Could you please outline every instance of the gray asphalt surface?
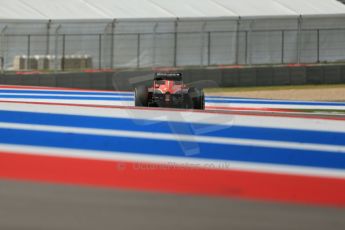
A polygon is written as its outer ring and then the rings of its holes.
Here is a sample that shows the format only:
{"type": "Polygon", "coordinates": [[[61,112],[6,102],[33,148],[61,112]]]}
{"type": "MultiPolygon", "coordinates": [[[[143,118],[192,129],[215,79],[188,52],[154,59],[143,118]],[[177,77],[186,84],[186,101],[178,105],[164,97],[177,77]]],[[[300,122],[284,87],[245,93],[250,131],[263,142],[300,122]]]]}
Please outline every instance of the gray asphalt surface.
{"type": "Polygon", "coordinates": [[[345,209],[309,206],[233,200],[229,199],[188,196],[167,195],[161,194],[118,190],[42,184],[27,182],[15,182],[0,180],[0,230],[44,230],[71,229],[75,230],[116,229],[140,229],[144,230],[161,229],[169,230],[174,229],[227,229],[261,229],[265,230],[272,229],[311,229],[316,230],[333,229],[345,229],[345,209]]]}

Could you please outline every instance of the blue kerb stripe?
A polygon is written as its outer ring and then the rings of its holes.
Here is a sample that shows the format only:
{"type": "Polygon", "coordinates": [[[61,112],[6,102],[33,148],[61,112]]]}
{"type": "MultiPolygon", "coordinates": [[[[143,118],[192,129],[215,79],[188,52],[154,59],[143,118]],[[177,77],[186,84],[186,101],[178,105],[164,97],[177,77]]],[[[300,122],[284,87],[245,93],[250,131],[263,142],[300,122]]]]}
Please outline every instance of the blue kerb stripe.
{"type": "Polygon", "coordinates": [[[135,95],[131,92],[118,92],[114,91],[102,92],[95,92],[75,91],[63,91],[43,90],[14,90],[4,89],[0,89],[0,93],[11,93],[26,94],[30,93],[31,94],[59,94],[63,95],[67,94],[74,95],[110,95],[108,96],[115,95],[128,96],[132,96],[135,95]]]}
{"type": "Polygon", "coordinates": [[[291,100],[284,100],[272,99],[266,98],[268,99],[260,98],[250,98],[232,97],[226,97],[210,96],[206,96],[206,99],[211,100],[228,102],[237,101],[249,102],[254,101],[265,103],[266,102],[285,102],[289,103],[291,102],[303,104],[306,103],[333,103],[338,104],[345,105],[345,103],[341,102],[336,102],[328,101],[330,102],[324,101],[309,101],[291,100]]]}
{"type": "Polygon", "coordinates": [[[123,97],[83,97],[65,96],[47,96],[21,95],[0,95],[0,98],[7,98],[15,99],[19,98],[26,99],[52,99],[57,100],[55,99],[66,100],[93,100],[112,101],[131,101],[135,100],[133,98],[123,97]]]}
{"type": "Polygon", "coordinates": [[[344,110],[345,108],[345,103],[331,102],[305,102],[285,101],[269,101],[251,100],[240,100],[232,99],[234,100],[210,99],[206,99],[206,102],[213,103],[225,103],[232,104],[230,103],[253,104],[268,104],[287,105],[310,105],[319,106],[317,105],[324,106],[344,106],[344,110]]]}
{"type": "Polygon", "coordinates": [[[242,138],[246,139],[269,140],[308,143],[338,145],[345,146],[345,133],[336,132],[316,131],[270,128],[254,127],[250,127],[231,125],[232,126],[222,125],[208,124],[165,121],[158,121],[130,118],[115,118],[92,116],[69,115],[57,114],[43,113],[21,112],[0,110],[0,122],[18,123],[25,124],[51,125],[60,126],[86,128],[92,128],[112,130],[138,131],[145,132],[192,135],[216,137],[242,138]]]}
{"type": "MultiPolygon", "coordinates": [[[[54,100],[58,99],[63,100],[91,100],[114,101],[133,101],[134,99],[133,94],[89,94],[65,93],[71,95],[63,97],[64,93],[60,93],[61,96],[39,95],[0,95],[0,98],[12,98],[16,99],[20,98],[25,99],[50,99],[54,100]],[[92,95],[107,96],[118,96],[116,97],[87,97],[92,95]],[[72,95],[83,95],[83,97],[77,97],[72,95]]],[[[253,99],[243,100],[231,99],[233,100],[214,99],[206,97],[206,102],[209,103],[232,104],[253,104],[276,105],[295,105],[318,106],[344,106],[345,110],[345,103],[331,102],[306,102],[284,101],[265,101],[253,99]]],[[[49,94],[57,94],[55,93],[46,93],[49,94]]],[[[36,93],[38,92],[33,92],[36,93]]]]}
{"type": "MultiPolygon", "coordinates": [[[[337,102],[319,102],[297,101],[280,100],[268,99],[257,99],[249,98],[235,97],[213,96],[207,96],[207,101],[215,103],[267,103],[290,104],[313,105],[340,105],[338,106],[344,105],[345,107],[345,103],[337,102]]],[[[102,96],[100,95],[110,96],[114,95],[115,96],[134,96],[134,92],[122,92],[112,91],[104,92],[70,91],[65,91],[43,90],[18,90],[4,89],[0,89],[0,93],[12,93],[25,94],[29,93],[34,94],[58,94],[63,95],[67,94],[72,95],[97,95],[102,96]]]]}
{"type": "Polygon", "coordinates": [[[0,143],[36,146],[66,148],[82,150],[107,151],[110,155],[114,152],[134,153],[157,156],[176,157],[187,157],[188,152],[198,153],[187,158],[205,159],[226,160],[265,163],[317,167],[345,169],[345,155],[341,154],[324,152],[283,149],[257,147],[202,143],[174,141],[121,137],[114,137],[106,136],[48,132],[5,129],[0,129],[0,143]]]}

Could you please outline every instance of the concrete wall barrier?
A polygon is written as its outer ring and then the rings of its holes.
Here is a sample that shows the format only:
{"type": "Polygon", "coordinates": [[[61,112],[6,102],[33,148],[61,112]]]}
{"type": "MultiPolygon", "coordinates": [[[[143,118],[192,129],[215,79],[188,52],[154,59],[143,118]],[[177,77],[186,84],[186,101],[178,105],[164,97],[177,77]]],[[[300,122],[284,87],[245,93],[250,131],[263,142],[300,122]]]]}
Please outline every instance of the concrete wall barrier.
{"type": "Polygon", "coordinates": [[[53,87],[57,86],[56,80],[56,76],[54,75],[39,75],[39,84],[37,85],[42,86],[53,87]]]}
{"type": "Polygon", "coordinates": [[[21,76],[20,80],[22,85],[30,86],[31,85],[35,84],[36,82],[40,82],[39,77],[39,75],[34,75],[30,76],[26,75],[22,75],[24,76],[21,76]]]}
{"type": "MultiPolygon", "coordinates": [[[[75,79],[73,78],[77,77],[73,74],[74,75],[66,74],[64,75],[62,75],[56,76],[56,86],[59,87],[65,87],[72,88],[74,87],[74,83],[75,79]]],[[[82,83],[78,88],[82,88],[83,87],[82,83]]]]}
{"type": "Polygon", "coordinates": [[[309,67],[311,68],[306,68],[306,83],[311,84],[322,84],[324,82],[324,78],[323,69],[325,68],[319,67],[309,67]]]}
{"type": "MultiPolygon", "coordinates": [[[[176,70],[183,73],[185,83],[198,88],[217,87],[259,86],[284,85],[321,84],[332,84],[345,83],[345,65],[326,65],[322,66],[274,67],[237,68],[229,69],[223,68],[201,69],[192,69],[176,70]]],[[[151,85],[154,75],[154,71],[142,70],[136,70],[132,71],[110,72],[86,73],[68,73],[46,74],[19,75],[13,74],[0,74],[0,84],[61,87],[106,90],[132,90],[138,85],[144,84],[151,85]]]]}
{"type": "Polygon", "coordinates": [[[323,82],[327,84],[330,84],[342,82],[341,73],[341,67],[339,66],[328,66],[323,69],[323,82]]]}
{"type": "Polygon", "coordinates": [[[13,85],[22,85],[22,80],[21,82],[22,76],[16,75],[12,75],[14,76],[5,76],[4,80],[4,84],[13,85]]]}
{"type": "Polygon", "coordinates": [[[253,68],[248,68],[244,69],[240,69],[239,74],[239,82],[238,86],[256,86],[256,70],[253,68]]]}
{"type": "Polygon", "coordinates": [[[181,71],[183,74],[183,79],[184,83],[185,83],[191,87],[201,88],[210,87],[220,87],[222,84],[222,71],[219,69],[204,69],[206,70],[198,69],[192,70],[181,71]]]}
{"type": "Polygon", "coordinates": [[[269,86],[273,85],[274,73],[273,68],[257,68],[256,71],[256,85],[259,86],[269,86]]]}
{"type": "Polygon", "coordinates": [[[341,69],[340,72],[341,78],[340,79],[342,80],[339,80],[343,83],[345,83],[345,66],[341,66],[340,69],[341,69]]]}
{"type": "Polygon", "coordinates": [[[113,89],[118,90],[133,90],[136,86],[141,85],[145,85],[149,86],[152,82],[154,75],[153,77],[153,72],[149,71],[126,71],[122,72],[119,72],[114,74],[111,78],[111,83],[110,83],[113,89]]]}
{"type": "Polygon", "coordinates": [[[102,90],[112,89],[112,86],[110,89],[111,83],[112,73],[110,74],[102,74],[98,73],[94,76],[91,74],[89,74],[89,83],[91,87],[91,89],[102,90]]]}
{"type": "Polygon", "coordinates": [[[273,70],[272,85],[290,85],[291,82],[290,77],[290,68],[286,67],[281,67],[283,68],[274,68],[273,70]]]}
{"type": "Polygon", "coordinates": [[[307,83],[306,74],[306,67],[291,67],[290,70],[290,80],[289,85],[302,85],[307,83]]]}
{"type": "Polygon", "coordinates": [[[234,87],[239,85],[239,69],[222,69],[221,72],[221,85],[224,87],[234,87]]]}

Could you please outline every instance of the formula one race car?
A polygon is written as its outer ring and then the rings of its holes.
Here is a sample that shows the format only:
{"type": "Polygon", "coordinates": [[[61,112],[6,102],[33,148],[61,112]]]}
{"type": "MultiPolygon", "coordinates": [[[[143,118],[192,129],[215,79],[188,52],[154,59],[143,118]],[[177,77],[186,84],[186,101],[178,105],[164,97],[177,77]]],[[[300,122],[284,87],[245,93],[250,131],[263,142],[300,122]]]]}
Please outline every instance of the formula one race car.
{"type": "Polygon", "coordinates": [[[204,110],[205,106],[204,91],[193,87],[188,88],[183,82],[181,73],[156,73],[154,77],[153,83],[152,87],[148,87],[143,85],[135,88],[135,106],[148,107],[161,107],[178,108],[195,109],[204,110]]]}

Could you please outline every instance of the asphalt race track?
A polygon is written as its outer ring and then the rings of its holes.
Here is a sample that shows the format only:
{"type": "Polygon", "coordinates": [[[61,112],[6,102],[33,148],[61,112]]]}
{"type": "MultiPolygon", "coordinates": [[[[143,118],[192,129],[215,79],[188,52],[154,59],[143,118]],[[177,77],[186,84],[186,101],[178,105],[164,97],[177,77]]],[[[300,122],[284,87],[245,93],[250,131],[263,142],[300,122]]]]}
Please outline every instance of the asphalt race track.
{"type": "Polygon", "coordinates": [[[128,92],[111,92],[32,87],[0,86],[0,229],[157,229],[327,229],[345,229],[345,117],[340,113],[330,114],[302,112],[297,110],[345,110],[345,103],[262,100],[241,98],[207,97],[206,111],[198,111],[133,107],[133,94],[128,92]]]}
{"type": "Polygon", "coordinates": [[[262,230],[271,229],[310,229],[321,230],[330,228],[335,229],[343,229],[345,222],[345,211],[341,209],[298,205],[289,205],[276,203],[230,199],[167,195],[162,194],[104,189],[71,186],[39,184],[23,182],[19,183],[15,182],[1,181],[0,197],[1,201],[0,212],[1,216],[0,229],[18,230],[23,229],[27,230],[60,229],[86,230],[103,229],[142,229],[146,230],[155,229],[165,229],[169,230],[182,229],[258,229],[262,230]]]}

